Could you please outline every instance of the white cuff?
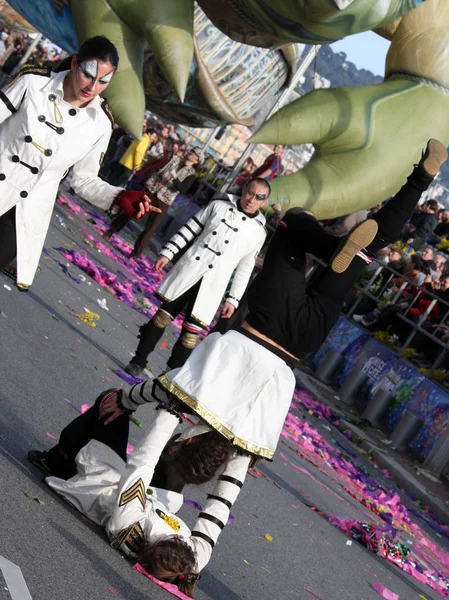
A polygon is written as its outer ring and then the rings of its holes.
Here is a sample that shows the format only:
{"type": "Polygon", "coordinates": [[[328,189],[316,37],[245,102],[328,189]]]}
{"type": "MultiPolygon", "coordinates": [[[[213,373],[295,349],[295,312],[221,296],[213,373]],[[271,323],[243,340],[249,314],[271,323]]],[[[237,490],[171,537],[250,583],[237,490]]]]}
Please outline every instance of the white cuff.
{"type": "Polygon", "coordinates": [[[239,300],[232,296],[228,296],[226,299],[226,302],[230,303],[232,305],[237,309],[239,308],[239,300]]]}

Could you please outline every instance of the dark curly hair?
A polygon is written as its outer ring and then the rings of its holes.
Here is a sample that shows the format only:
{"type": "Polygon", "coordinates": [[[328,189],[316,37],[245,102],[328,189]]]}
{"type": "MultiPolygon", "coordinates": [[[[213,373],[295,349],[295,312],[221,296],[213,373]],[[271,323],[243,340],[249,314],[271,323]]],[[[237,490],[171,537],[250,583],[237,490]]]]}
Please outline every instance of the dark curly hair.
{"type": "Polygon", "coordinates": [[[161,488],[181,492],[185,484],[199,484],[207,482],[213,478],[220,466],[222,466],[230,456],[234,449],[233,445],[215,430],[201,435],[190,438],[181,442],[176,441],[180,434],[173,437],[166,446],[156,467],[151,485],[161,488]]]}
{"type": "MultiPolygon", "coordinates": [[[[119,57],[117,49],[113,43],[108,38],[100,35],[87,39],[80,47],[76,55],[78,63],[90,59],[97,59],[106,62],[110,62],[113,67],[117,69],[119,62],[119,57]]],[[[53,70],[59,72],[70,69],[70,67],[73,55],[70,55],[62,60],[53,70]]]]}
{"type": "Polygon", "coordinates": [[[196,570],[197,566],[195,556],[191,547],[183,540],[179,537],[174,536],[163,540],[153,544],[145,544],[138,556],[138,563],[144,568],[146,572],[159,580],[175,584],[186,595],[193,598],[193,593],[199,579],[196,570]]]}

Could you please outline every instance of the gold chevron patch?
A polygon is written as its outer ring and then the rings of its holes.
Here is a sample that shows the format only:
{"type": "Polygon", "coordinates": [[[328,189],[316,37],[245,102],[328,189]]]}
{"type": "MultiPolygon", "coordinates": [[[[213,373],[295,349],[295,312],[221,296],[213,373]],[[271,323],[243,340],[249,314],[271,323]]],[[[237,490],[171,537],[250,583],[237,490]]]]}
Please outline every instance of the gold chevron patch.
{"type": "Polygon", "coordinates": [[[119,506],[125,505],[129,503],[135,499],[139,500],[143,508],[145,508],[146,501],[145,486],[143,481],[140,477],[132,486],[123,492],[120,498],[119,506]]]}

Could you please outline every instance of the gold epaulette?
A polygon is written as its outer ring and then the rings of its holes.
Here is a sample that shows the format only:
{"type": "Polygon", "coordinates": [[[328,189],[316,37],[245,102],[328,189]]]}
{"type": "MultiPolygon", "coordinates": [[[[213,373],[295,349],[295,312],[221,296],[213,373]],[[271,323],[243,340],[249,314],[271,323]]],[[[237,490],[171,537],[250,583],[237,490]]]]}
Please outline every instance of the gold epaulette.
{"type": "Polygon", "coordinates": [[[11,86],[18,78],[24,75],[32,74],[39,75],[47,77],[50,77],[52,71],[50,67],[38,67],[33,65],[29,65],[25,64],[18,72],[14,78],[10,81],[8,83],[6,86],[7,87],[11,86]]]}
{"type": "Polygon", "coordinates": [[[137,556],[144,545],[145,541],[142,528],[139,522],[136,522],[118,533],[110,543],[112,547],[119,550],[128,556],[137,556]]]}
{"type": "Polygon", "coordinates": [[[106,98],[103,98],[101,105],[102,108],[111,123],[111,127],[114,127],[115,123],[114,118],[111,111],[108,103],[106,98]]]}

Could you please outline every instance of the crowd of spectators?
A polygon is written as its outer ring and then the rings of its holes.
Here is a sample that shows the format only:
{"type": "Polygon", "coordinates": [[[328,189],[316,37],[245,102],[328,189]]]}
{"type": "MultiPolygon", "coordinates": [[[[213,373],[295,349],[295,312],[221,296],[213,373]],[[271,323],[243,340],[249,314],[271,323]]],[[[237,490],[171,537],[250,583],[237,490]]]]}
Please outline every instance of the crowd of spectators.
{"type": "MultiPolygon", "coordinates": [[[[446,343],[449,339],[449,255],[445,252],[449,247],[447,240],[449,233],[449,210],[440,207],[435,199],[430,199],[422,203],[416,210],[403,232],[402,241],[393,246],[382,249],[371,264],[367,266],[358,286],[346,300],[345,311],[350,313],[354,321],[370,332],[387,332],[391,339],[394,339],[399,347],[407,341],[413,329],[419,326],[419,330],[410,342],[411,354],[425,358],[426,362],[432,362],[441,351],[442,347],[436,340],[446,343]],[[360,291],[364,287],[366,291],[361,298],[360,291]]],[[[329,231],[340,234],[340,228],[344,228],[345,222],[357,221],[358,215],[351,215],[327,227],[329,231]]],[[[440,366],[449,365],[449,352],[448,358],[443,360],[440,366]]]]}
{"type": "MultiPolygon", "coordinates": [[[[12,75],[30,46],[33,42],[33,38],[29,35],[25,33],[10,30],[5,27],[0,30],[0,86],[2,86],[7,82],[9,77],[12,75]]],[[[60,59],[60,49],[45,39],[41,39],[36,47],[27,60],[27,64],[35,65],[40,67],[45,66],[53,67],[60,59]]]]}

